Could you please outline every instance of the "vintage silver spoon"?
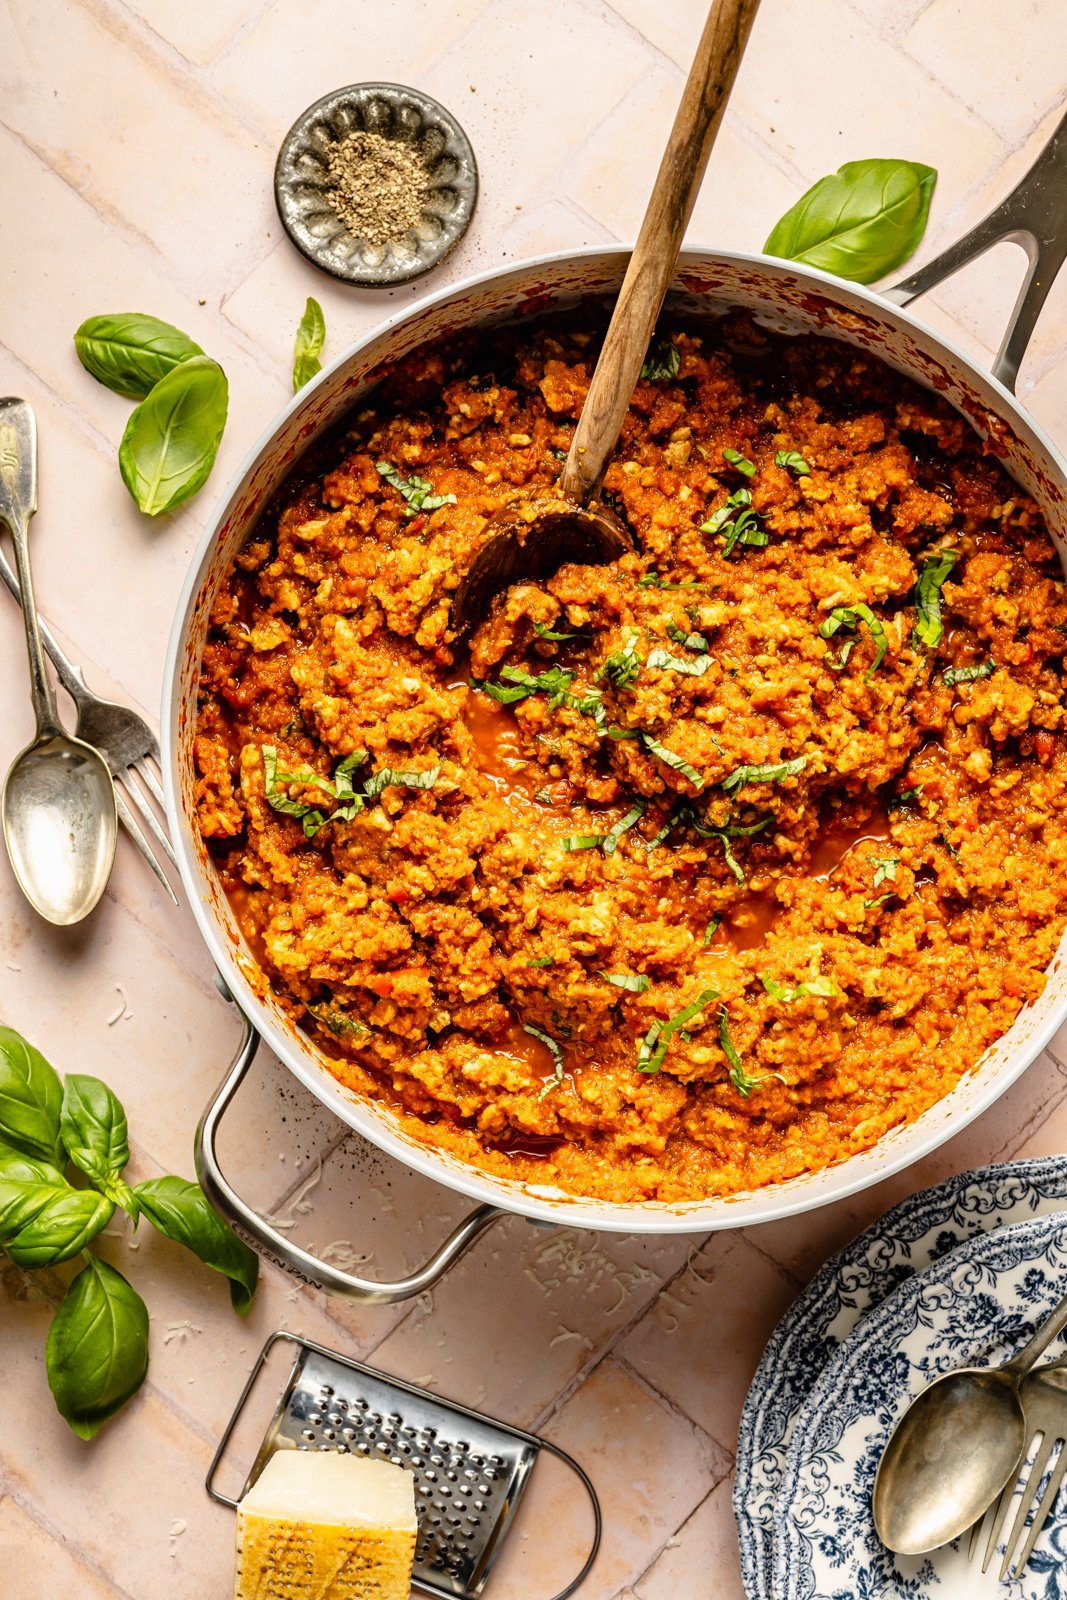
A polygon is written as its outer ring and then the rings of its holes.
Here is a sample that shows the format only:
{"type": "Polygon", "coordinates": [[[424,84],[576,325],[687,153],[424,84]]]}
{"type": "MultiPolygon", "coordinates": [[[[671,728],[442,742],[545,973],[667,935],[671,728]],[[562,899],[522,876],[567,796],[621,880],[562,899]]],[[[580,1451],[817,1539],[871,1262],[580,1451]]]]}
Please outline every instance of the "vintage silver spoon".
{"type": "Polygon", "coordinates": [[[971,1527],[986,1511],[1018,1470],[1026,1443],[1024,1415],[1019,1393],[1021,1382],[1053,1339],[1067,1326],[1066,1296],[1017,1355],[1001,1367],[961,1369],[947,1373],[926,1387],[907,1408],[884,1450],[876,1477],[873,1498],[874,1523],[880,1539],[891,1551],[918,1555],[950,1542],[971,1527]]]}
{"type": "Polygon", "coordinates": [[[36,739],[14,760],[5,780],[2,799],[3,835],[13,870],[24,894],[39,914],[56,925],[70,925],[83,919],[96,905],[108,881],[117,843],[117,812],[113,782],[106,763],[94,747],[64,732],[59,722],[54,690],[47,674],[38,626],[28,552],[28,524],[37,507],[36,462],[36,424],[32,408],[20,398],[0,399],[0,519],[9,527],[14,545],[30,665],[31,691],[37,723],[36,739]]]}

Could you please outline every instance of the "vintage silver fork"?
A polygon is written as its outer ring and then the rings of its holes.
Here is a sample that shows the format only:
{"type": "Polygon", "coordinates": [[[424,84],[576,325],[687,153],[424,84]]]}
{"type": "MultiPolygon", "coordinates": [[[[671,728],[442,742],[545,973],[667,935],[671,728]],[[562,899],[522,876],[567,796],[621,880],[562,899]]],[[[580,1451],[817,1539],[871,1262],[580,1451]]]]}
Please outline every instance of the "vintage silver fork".
{"type": "MultiPolygon", "coordinates": [[[[71,662],[41,618],[40,631],[43,644],[56,669],[57,676],[74,703],[77,713],[76,736],[95,746],[105,758],[116,783],[116,802],[119,820],[175,904],[179,903],[157,855],[126,801],[132,801],[157,847],[173,865],[177,865],[171,843],[146,794],[163,809],[164,798],[157,770],[160,760],[158,741],[147,721],[131,709],[96,695],[87,686],[81,668],[71,662]]],[[[21,605],[21,596],[17,577],[5,553],[0,549],[0,578],[21,605]]]]}
{"type": "MultiPolygon", "coordinates": [[[[1006,1541],[998,1578],[1003,1582],[1011,1576],[1017,1581],[1026,1567],[1067,1471],[1067,1356],[1059,1361],[1030,1373],[1020,1387],[1028,1444],[1017,1472],[1008,1483],[996,1505],[985,1548],[982,1571],[987,1571],[1022,1479],[1021,1495],[1006,1541]],[[1037,1449],[1031,1465],[1026,1469],[1027,1457],[1036,1441],[1037,1449]],[[1027,1537],[1017,1557],[1013,1555],[1025,1531],[1027,1537]],[[1059,1450],[1050,1474],[1049,1462],[1059,1450]],[[1032,1512],[1032,1520],[1027,1531],[1027,1516],[1032,1512]]],[[[968,1554],[971,1560],[975,1560],[983,1522],[973,1528],[968,1554]]]]}

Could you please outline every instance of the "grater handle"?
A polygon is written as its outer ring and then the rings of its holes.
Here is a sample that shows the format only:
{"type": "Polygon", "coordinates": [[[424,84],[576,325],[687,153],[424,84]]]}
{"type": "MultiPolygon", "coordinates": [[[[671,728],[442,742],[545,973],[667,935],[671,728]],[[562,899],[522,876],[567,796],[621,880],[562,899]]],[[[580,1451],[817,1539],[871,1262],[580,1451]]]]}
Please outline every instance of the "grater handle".
{"type": "MultiPolygon", "coordinates": [[[[243,1201],[223,1174],[216,1151],[217,1132],[224,1114],[250,1068],[260,1041],[252,1023],[238,1007],[244,1030],[240,1046],[219,1087],[202,1116],[195,1137],[195,1162],[198,1179],[211,1204],[225,1218],[235,1233],[260,1254],[295,1277],[327,1292],[369,1303],[390,1304],[408,1299],[433,1287],[446,1271],[493,1221],[507,1213],[485,1204],[470,1213],[454,1230],[427,1263],[409,1277],[390,1282],[377,1282],[356,1277],[316,1258],[286,1238],[243,1201]]],[[[220,992],[232,999],[219,980],[220,992]]]]}

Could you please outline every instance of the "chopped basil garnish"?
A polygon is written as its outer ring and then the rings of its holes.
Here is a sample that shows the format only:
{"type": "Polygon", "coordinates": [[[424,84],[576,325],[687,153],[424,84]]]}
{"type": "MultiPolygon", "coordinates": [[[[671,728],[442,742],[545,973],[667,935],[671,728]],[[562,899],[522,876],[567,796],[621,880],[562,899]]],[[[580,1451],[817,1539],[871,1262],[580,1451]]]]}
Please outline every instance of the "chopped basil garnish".
{"type": "Polygon", "coordinates": [[[955,668],[949,668],[942,672],[942,678],[945,685],[952,687],[960,683],[970,682],[991,677],[996,670],[996,663],[990,659],[985,662],[977,665],[955,668]]]}
{"type": "Polygon", "coordinates": [[[726,501],[700,527],[700,531],[713,534],[719,532],[737,511],[751,506],[752,496],[749,488],[741,487],[730,494],[726,501]]]}
{"type": "Polygon", "coordinates": [[[639,635],[632,632],[623,649],[611,652],[594,675],[597,682],[606,676],[618,691],[625,689],[638,677],[642,663],[634,656],[639,635]]]}
{"type": "Polygon", "coordinates": [[[888,801],[888,807],[890,811],[897,809],[913,806],[923,792],[925,785],[922,783],[902,791],[890,797],[888,801]]]}
{"type": "Polygon", "coordinates": [[[541,674],[534,675],[512,666],[504,666],[500,675],[504,683],[494,684],[484,680],[469,679],[470,687],[487,695],[505,705],[516,703],[539,693],[549,695],[550,710],[563,703],[576,674],[554,665],[541,674]]]}
{"type": "Polygon", "coordinates": [[[915,593],[917,616],[912,635],[915,645],[936,648],[943,636],[943,625],[941,617],[941,591],[958,558],[958,551],[945,549],[926,559],[920,568],[915,593]]]}
{"type": "Polygon", "coordinates": [[[613,826],[604,837],[602,848],[605,855],[613,854],[622,836],[639,821],[644,814],[647,802],[642,799],[635,802],[629,811],[617,822],[613,826]]]}
{"type": "Polygon", "coordinates": [[[705,583],[695,580],[680,582],[671,582],[664,579],[653,569],[638,580],[638,587],[645,588],[653,587],[663,590],[704,589],[708,587],[705,583]]]}
{"type": "Polygon", "coordinates": [[[667,338],[661,336],[653,341],[640,371],[640,377],[648,381],[657,382],[668,381],[677,376],[680,366],[680,353],[676,346],[667,338]]]}
{"type": "Polygon", "coordinates": [[[640,730],[623,728],[612,725],[605,729],[607,737],[617,742],[632,741],[638,741],[643,737],[640,730]]]}
{"type": "Polygon", "coordinates": [[[651,985],[651,980],[645,975],[611,974],[601,971],[598,975],[610,984],[618,988],[631,993],[640,994],[646,992],[651,985]]]}
{"type": "Polygon", "coordinates": [[[693,651],[703,653],[708,651],[709,647],[707,639],[701,634],[695,631],[687,633],[672,621],[666,623],[666,633],[670,638],[684,647],[693,651]]]}
{"type": "Polygon", "coordinates": [[[641,740],[647,750],[674,770],[678,771],[691,782],[699,792],[703,787],[703,780],[695,768],[682,757],[668,749],[651,735],[643,732],[641,740]]]}
{"type": "Polygon", "coordinates": [[[785,1003],[792,1003],[803,997],[840,997],[841,992],[829,978],[820,976],[803,982],[793,987],[786,986],[765,974],[760,974],[765,991],[772,999],[785,1003]]]}
{"type": "Polygon", "coordinates": [[[549,1093],[563,1082],[564,1066],[563,1050],[557,1041],[550,1035],[531,1024],[523,1024],[523,1031],[536,1038],[548,1047],[551,1053],[554,1065],[554,1077],[546,1082],[537,1097],[538,1102],[542,1101],[549,1093]]]}
{"type": "Polygon", "coordinates": [[[543,968],[548,967],[554,964],[554,958],[550,955],[528,960],[527,966],[534,968],[543,968]]]}
{"type": "Polygon", "coordinates": [[[898,858],[879,858],[871,857],[871,862],[875,869],[873,886],[876,890],[886,881],[892,882],[896,880],[900,862],[898,858]]]}
{"type": "Polygon", "coordinates": [[[895,891],[890,890],[880,896],[870,899],[866,899],[863,903],[865,909],[870,909],[878,906],[895,897],[895,891]]]}
{"type": "Polygon", "coordinates": [[[455,494],[435,495],[430,482],[416,475],[405,478],[396,467],[385,461],[378,461],[375,469],[387,483],[401,494],[408,503],[405,515],[413,516],[420,512],[429,512],[449,504],[457,504],[455,494]]]}
{"type": "Polygon", "coordinates": [[[384,768],[371,775],[357,792],[353,786],[351,773],[367,760],[367,752],[360,750],[347,757],[335,768],[332,779],[327,780],[306,767],[292,773],[278,770],[276,747],[262,746],[265,798],[276,811],[302,819],[303,831],[308,839],[314,838],[321,827],[330,822],[352,820],[368,801],[378,798],[386,787],[404,787],[427,790],[437,784],[441,771],[440,765],[421,772],[384,768]],[[319,788],[340,802],[329,816],[316,808],[291,800],[281,786],[298,783],[319,788]]]}
{"type": "Polygon", "coordinates": [[[665,1022],[657,1020],[653,1022],[639,1048],[638,1055],[638,1070],[646,1074],[654,1074],[660,1072],[671,1038],[712,1001],[718,998],[718,991],[712,987],[701,992],[696,999],[665,1022]]]}
{"type": "Polygon", "coordinates": [[[377,798],[386,787],[403,787],[420,790],[427,790],[435,785],[440,775],[441,769],[439,765],[425,771],[420,772],[388,768],[380,769],[369,778],[364,786],[363,793],[366,798],[377,798]]]}
{"type": "Polygon", "coordinates": [[[703,654],[692,660],[677,657],[662,649],[658,648],[651,651],[647,659],[647,666],[660,670],[668,670],[687,675],[701,677],[712,665],[712,658],[707,654],[703,654]]]}
{"type": "Polygon", "coordinates": [[[756,475],[756,466],[740,452],[730,447],[726,447],[721,452],[724,460],[744,476],[751,479],[756,475]]]}
{"type": "Polygon", "coordinates": [[[747,784],[767,782],[777,782],[796,775],[803,770],[807,762],[807,756],[802,755],[778,764],[746,765],[737,768],[722,780],[721,787],[729,794],[734,794],[747,784]]]}
{"type": "Polygon", "coordinates": [[[580,636],[578,632],[556,631],[544,624],[535,622],[533,625],[535,633],[541,638],[550,642],[564,642],[572,640],[580,636]]]}
{"type": "Polygon", "coordinates": [[[309,1005],[306,1010],[319,1024],[336,1037],[341,1038],[369,1034],[371,1030],[365,1023],[348,1015],[338,1008],[325,1009],[309,1005]]]}
{"type": "Polygon", "coordinates": [[[733,1086],[743,1098],[747,1098],[760,1080],[747,1073],[739,1054],[730,1037],[728,1014],[724,1006],[720,1014],[719,1031],[720,1044],[729,1064],[729,1077],[733,1086]]]}
{"type": "Polygon", "coordinates": [[[732,493],[722,505],[700,527],[700,531],[712,534],[722,532],[725,536],[723,555],[727,558],[739,542],[742,546],[765,547],[769,541],[769,536],[760,525],[758,513],[751,508],[751,491],[743,486],[732,493]]]}
{"type": "MultiPolygon", "coordinates": [[[[835,607],[824,622],[819,626],[818,632],[823,639],[829,639],[842,628],[853,632],[861,621],[867,628],[875,645],[875,654],[873,662],[865,676],[865,681],[869,681],[881,664],[887,652],[888,642],[882,623],[865,603],[858,602],[850,606],[835,607]]],[[[840,671],[848,657],[843,648],[841,661],[835,669],[840,671]]]]}
{"type": "Polygon", "coordinates": [[[716,913],[709,922],[704,933],[702,943],[705,948],[710,944],[714,936],[721,924],[723,919],[722,913],[716,913]]]}
{"type": "Polygon", "coordinates": [[[560,841],[562,850],[571,853],[600,848],[604,843],[607,836],[602,834],[584,834],[586,835],[569,836],[560,841]]]}
{"type": "Polygon", "coordinates": [[[532,797],[533,801],[541,805],[550,806],[553,804],[552,798],[547,788],[543,787],[535,791],[532,797]]]}
{"type": "Polygon", "coordinates": [[[793,471],[796,476],[810,475],[811,470],[809,464],[799,452],[795,451],[780,450],[775,454],[774,465],[793,471]]]}

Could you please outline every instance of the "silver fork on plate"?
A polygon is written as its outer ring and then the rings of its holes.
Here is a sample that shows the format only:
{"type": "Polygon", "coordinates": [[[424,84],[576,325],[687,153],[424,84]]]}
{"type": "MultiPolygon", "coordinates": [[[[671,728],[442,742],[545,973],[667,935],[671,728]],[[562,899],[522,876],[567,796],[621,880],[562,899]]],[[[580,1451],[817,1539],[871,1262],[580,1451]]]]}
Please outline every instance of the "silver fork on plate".
{"type": "MultiPolygon", "coordinates": [[[[986,1541],[982,1572],[988,1569],[1021,1486],[1021,1493],[1006,1540],[999,1573],[1000,1581],[1018,1580],[1026,1567],[1067,1472],[1067,1355],[1058,1361],[1028,1374],[1020,1387],[1026,1431],[1027,1446],[1018,1468],[996,1503],[986,1541]],[[1026,1463],[1036,1442],[1037,1448],[1030,1466],[1026,1463]],[[1014,1554],[1025,1533],[1025,1540],[1018,1555],[1014,1554]],[[1058,1448],[1055,1463],[1049,1473],[1049,1464],[1058,1448]]],[[[976,1558],[985,1517],[973,1528],[968,1553],[972,1561],[976,1558]]]]}
{"type": "MultiPolygon", "coordinates": [[[[75,704],[77,715],[76,736],[95,746],[104,755],[116,784],[116,802],[119,820],[175,904],[179,902],[159,860],[159,850],[176,867],[176,861],[170,840],[151,804],[150,797],[163,809],[164,799],[159,776],[160,755],[157,738],[144,718],[129,708],[96,695],[87,687],[81,669],[70,661],[43,620],[39,619],[42,642],[56,669],[59,680],[75,704]],[[155,850],[131,811],[129,801],[135,806],[155,845],[155,850]]],[[[21,605],[21,596],[17,577],[5,553],[0,549],[0,578],[21,605]]]]}

